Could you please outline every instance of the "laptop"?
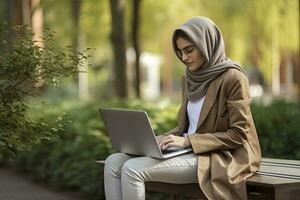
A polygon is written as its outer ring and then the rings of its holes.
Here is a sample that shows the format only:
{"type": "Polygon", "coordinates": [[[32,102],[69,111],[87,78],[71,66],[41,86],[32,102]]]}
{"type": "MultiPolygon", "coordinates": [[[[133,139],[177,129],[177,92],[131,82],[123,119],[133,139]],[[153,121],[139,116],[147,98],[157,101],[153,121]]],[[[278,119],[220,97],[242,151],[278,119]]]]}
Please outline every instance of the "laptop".
{"type": "Polygon", "coordinates": [[[179,155],[193,151],[190,147],[187,148],[171,147],[163,151],[161,151],[150,123],[148,116],[146,112],[141,110],[132,110],[109,108],[100,108],[99,112],[102,118],[109,136],[111,140],[113,147],[117,150],[124,153],[131,154],[139,156],[147,156],[160,159],[164,159],[179,155]]]}

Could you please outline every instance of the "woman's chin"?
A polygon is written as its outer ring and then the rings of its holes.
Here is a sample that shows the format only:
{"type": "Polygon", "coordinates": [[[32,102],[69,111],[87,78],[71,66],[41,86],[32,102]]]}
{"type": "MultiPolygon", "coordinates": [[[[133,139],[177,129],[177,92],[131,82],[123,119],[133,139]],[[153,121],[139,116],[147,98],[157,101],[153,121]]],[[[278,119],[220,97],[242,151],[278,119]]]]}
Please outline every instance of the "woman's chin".
{"type": "Polygon", "coordinates": [[[193,72],[197,70],[198,68],[199,67],[191,66],[187,66],[189,70],[189,71],[193,72]]]}

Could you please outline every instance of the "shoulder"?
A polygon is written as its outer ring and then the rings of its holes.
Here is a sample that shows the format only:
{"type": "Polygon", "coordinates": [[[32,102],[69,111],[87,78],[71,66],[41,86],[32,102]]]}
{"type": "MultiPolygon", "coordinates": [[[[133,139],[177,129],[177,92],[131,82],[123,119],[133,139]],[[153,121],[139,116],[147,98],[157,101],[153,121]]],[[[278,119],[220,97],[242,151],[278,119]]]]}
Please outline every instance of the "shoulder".
{"type": "Polygon", "coordinates": [[[237,69],[233,68],[231,68],[225,72],[223,82],[223,86],[227,92],[228,94],[244,93],[248,94],[249,92],[249,84],[247,76],[242,72],[237,69]]]}
{"type": "Polygon", "coordinates": [[[235,82],[237,81],[239,82],[243,81],[241,82],[247,81],[248,83],[248,79],[246,75],[242,72],[237,69],[233,68],[231,68],[225,72],[224,77],[224,81],[233,82],[231,81],[235,82]]]}

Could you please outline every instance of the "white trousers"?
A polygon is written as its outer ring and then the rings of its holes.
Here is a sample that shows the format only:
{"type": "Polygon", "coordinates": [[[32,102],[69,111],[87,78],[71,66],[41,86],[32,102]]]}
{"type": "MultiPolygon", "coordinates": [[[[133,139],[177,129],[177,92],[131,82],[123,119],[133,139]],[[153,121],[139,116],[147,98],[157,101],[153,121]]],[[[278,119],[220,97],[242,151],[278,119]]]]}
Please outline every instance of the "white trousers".
{"type": "Polygon", "coordinates": [[[106,159],[104,172],[105,192],[106,200],[145,200],[145,181],[151,181],[182,184],[187,183],[197,183],[197,157],[195,154],[191,153],[181,155],[171,158],[163,160],[147,157],[136,157],[121,153],[116,153],[111,155],[106,159]]]}

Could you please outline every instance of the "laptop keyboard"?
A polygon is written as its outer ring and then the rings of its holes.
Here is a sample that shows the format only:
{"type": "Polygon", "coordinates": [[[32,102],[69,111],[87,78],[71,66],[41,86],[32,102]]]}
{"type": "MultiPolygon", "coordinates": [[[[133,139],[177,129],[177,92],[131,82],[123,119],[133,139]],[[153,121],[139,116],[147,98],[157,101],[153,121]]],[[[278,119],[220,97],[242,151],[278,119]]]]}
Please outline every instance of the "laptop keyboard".
{"type": "Polygon", "coordinates": [[[162,150],[162,154],[166,154],[174,152],[185,149],[186,148],[178,148],[172,147],[164,150],[162,150]]]}
{"type": "Polygon", "coordinates": [[[168,149],[165,150],[164,151],[163,149],[162,154],[166,154],[171,153],[179,150],[172,149],[168,150],[168,149]]]}

